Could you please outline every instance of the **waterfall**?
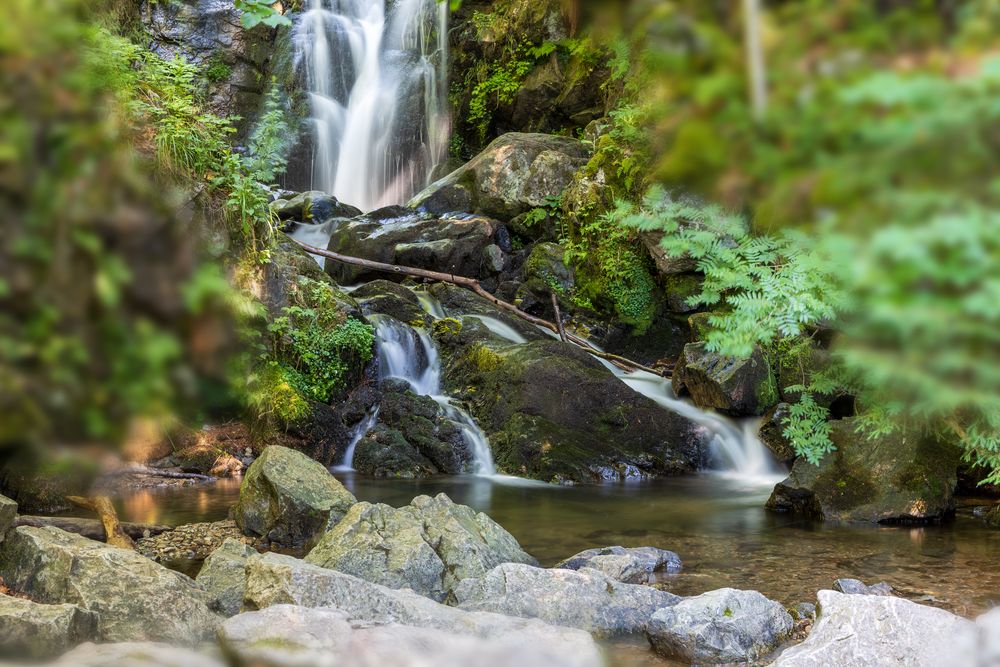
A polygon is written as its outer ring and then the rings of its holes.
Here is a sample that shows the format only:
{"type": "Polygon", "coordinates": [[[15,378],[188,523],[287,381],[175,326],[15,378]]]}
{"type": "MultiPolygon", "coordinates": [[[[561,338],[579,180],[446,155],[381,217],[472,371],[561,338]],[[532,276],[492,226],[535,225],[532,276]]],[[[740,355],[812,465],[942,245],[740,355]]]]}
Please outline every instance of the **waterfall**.
{"type": "Polygon", "coordinates": [[[376,404],[352,430],[348,446],[346,449],[344,458],[341,464],[335,468],[335,470],[344,471],[353,471],[353,460],[356,447],[360,441],[377,422],[378,414],[378,407],[376,404]]]}
{"type": "Polygon", "coordinates": [[[303,75],[310,105],[313,147],[312,188],[333,194],[336,198],[365,210],[406,201],[426,183],[435,166],[445,157],[450,128],[447,104],[447,27],[449,3],[435,0],[308,0],[307,8],[296,23],[292,37],[295,70],[303,75]]]}
{"type": "Polygon", "coordinates": [[[380,377],[384,379],[392,378],[406,381],[416,394],[430,397],[441,406],[446,416],[459,427],[470,449],[475,474],[483,476],[495,476],[496,471],[487,437],[469,413],[454,403],[451,397],[441,393],[441,366],[438,353],[433,341],[426,331],[408,326],[391,318],[380,316],[372,316],[375,323],[380,366],[380,377]]]}

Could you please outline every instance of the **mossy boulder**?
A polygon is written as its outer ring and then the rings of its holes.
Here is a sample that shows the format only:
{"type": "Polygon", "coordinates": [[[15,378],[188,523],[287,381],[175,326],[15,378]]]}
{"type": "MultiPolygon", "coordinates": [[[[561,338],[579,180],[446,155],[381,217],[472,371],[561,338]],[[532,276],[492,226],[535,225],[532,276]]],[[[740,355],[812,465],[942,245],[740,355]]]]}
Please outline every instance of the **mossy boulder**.
{"type": "MultiPolygon", "coordinates": [[[[328,246],[329,250],[343,254],[384,263],[408,266],[462,276],[478,278],[489,275],[494,264],[485,253],[486,247],[497,244],[495,238],[500,226],[498,222],[486,217],[466,214],[457,216],[435,217],[400,209],[387,218],[376,212],[341,223],[333,231],[328,246]]],[[[327,262],[326,270],[339,284],[353,284],[366,279],[385,278],[385,273],[339,262],[327,262]]]]}
{"type": "Polygon", "coordinates": [[[548,481],[593,481],[601,479],[690,472],[700,466],[705,454],[698,426],[630,389],[590,355],[576,347],[554,340],[535,340],[520,344],[501,344],[469,327],[463,327],[463,336],[440,341],[446,362],[445,379],[450,392],[463,394],[476,420],[489,437],[496,466],[506,472],[548,481]]]}
{"type": "Polygon", "coordinates": [[[308,547],[321,534],[337,522],[356,501],[354,496],[318,462],[299,452],[280,446],[269,446],[249,467],[240,488],[240,497],[232,512],[233,517],[244,534],[260,536],[280,545],[297,548],[308,547]]]}
{"type": "Polygon", "coordinates": [[[558,197],[573,179],[575,172],[587,162],[589,150],[582,142],[571,138],[544,134],[510,133],[498,138],[473,159],[454,172],[430,185],[411,200],[409,206],[437,215],[457,210],[466,210],[506,221],[535,208],[547,205],[550,197],[558,197]]]}
{"type": "Polygon", "coordinates": [[[353,206],[339,201],[333,196],[321,191],[306,191],[273,201],[270,205],[272,212],[281,220],[293,220],[312,223],[321,223],[332,218],[351,218],[361,215],[362,211],[353,206]]]}
{"type": "Polygon", "coordinates": [[[729,357],[708,350],[704,343],[690,343],[685,346],[676,364],[672,379],[674,391],[678,396],[689,395],[698,407],[717,409],[728,414],[739,416],[760,415],[778,402],[778,395],[774,378],[767,360],[759,348],[755,348],[750,357],[744,359],[729,357]]]}
{"type": "Polygon", "coordinates": [[[817,466],[801,458],[797,459],[787,479],[776,485],[767,503],[769,509],[801,514],[818,519],[883,523],[929,523],[953,516],[955,507],[954,497],[960,453],[957,447],[931,435],[899,432],[870,440],[857,432],[857,421],[852,418],[832,422],[831,440],[837,449],[825,456],[817,466]]]}
{"type": "Polygon", "coordinates": [[[425,326],[430,318],[421,306],[419,299],[413,291],[397,283],[382,279],[378,279],[367,283],[352,292],[352,296],[357,300],[366,315],[376,314],[387,315],[401,322],[417,326],[425,326]]]}
{"type": "Polygon", "coordinates": [[[688,313],[697,309],[698,305],[693,305],[689,302],[690,298],[700,293],[702,288],[703,275],[694,273],[679,273],[666,276],[662,279],[666,306],[673,313],[688,313]]]}
{"type": "Polygon", "coordinates": [[[788,403],[779,403],[766,412],[759,427],[759,438],[772,453],[776,460],[789,465],[795,460],[797,454],[789,439],[784,434],[785,425],[782,421],[788,416],[790,407],[788,403]]]}

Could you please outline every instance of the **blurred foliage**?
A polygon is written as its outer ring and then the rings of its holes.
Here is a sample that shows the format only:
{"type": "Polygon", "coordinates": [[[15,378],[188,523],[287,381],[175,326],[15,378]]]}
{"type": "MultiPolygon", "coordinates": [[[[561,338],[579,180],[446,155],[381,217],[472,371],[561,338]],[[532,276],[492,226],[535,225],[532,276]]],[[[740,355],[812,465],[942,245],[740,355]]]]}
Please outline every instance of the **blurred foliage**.
{"type": "Polygon", "coordinates": [[[251,29],[261,24],[272,28],[291,25],[291,20],[273,7],[275,3],[268,0],[235,0],[235,6],[241,13],[241,23],[244,28],[251,29]]]}

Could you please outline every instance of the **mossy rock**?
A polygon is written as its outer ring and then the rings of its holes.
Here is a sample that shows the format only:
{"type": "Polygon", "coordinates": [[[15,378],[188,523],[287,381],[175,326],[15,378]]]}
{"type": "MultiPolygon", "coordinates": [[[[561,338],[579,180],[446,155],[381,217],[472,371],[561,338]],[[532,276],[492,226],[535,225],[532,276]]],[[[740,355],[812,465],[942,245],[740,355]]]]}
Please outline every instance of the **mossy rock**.
{"type": "Polygon", "coordinates": [[[662,280],[664,289],[666,307],[673,313],[690,313],[699,307],[688,302],[690,298],[701,293],[704,278],[701,274],[691,273],[682,273],[665,276],[662,280]]]}
{"type": "Polygon", "coordinates": [[[432,462],[421,454],[406,438],[399,430],[380,424],[371,430],[356,446],[353,465],[358,472],[372,477],[383,478],[413,479],[433,475],[439,472],[432,462]]]}
{"type": "Polygon", "coordinates": [[[786,464],[791,464],[797,456],[796,452],[790,441],[784,434],[785,426],[782,421],[788,416],[790,406],[786,403],[779,403],[766,412],[761,422],[759,433],[760,439],[771,452],[777,460],[786,464]]]}
{"type": "Polygon", "coordinates": [[[689,395],[696,405],[707,408],[714,408],[732,415],[743,416],[760,415],[779,401],[775,380],[767,360],[759,348],[755,348],[750,357],[744,359],[729,357],[709,351],[704,343],[691,343],[686,345],[676,364],[672,379],[674,391],[678,396],[689,395]]]}
{"type": "Polygon", "coordinates": [[[954,497],[960,453],[958,447],[928,434],[898,432],[871,440],[856,431],[857,421],[852,418],[832,422],[831,439],[837,449],[826,455],[817,466],[801,458],[797,459],[788,478],[777,485],[767,503],[769,509],[799,513],[819,519],[884,523],[928,523],[951,517],[955,510],[954,497]]]}
{"type": "Polygon", "coordinates": [[[423,309],[417,296],[409,289],[397,283],[382,279],[378,279],[365,284],[353,291],[352,296],[356,299],[364,313],[369,315],[374,314],[388,315],[399,321],[415,326],[425,327],[431,319],[423,309]]]}

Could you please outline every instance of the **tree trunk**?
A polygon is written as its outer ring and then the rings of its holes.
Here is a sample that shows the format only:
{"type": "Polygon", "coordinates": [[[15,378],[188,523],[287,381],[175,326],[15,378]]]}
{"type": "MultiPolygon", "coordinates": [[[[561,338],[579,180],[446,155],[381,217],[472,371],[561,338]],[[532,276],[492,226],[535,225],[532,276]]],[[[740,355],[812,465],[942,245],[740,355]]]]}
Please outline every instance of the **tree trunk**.
{"type": "Polygon", "coordinates": [[[135,543],[124,531],[118,519],[117,514],[109,497],[105,496],[97,496],[90,498],[74,496],[66,496],[69,502],[94,512],[98,515],[105,532],[107,544],[121,548],[135,550],[135,543]]]}

